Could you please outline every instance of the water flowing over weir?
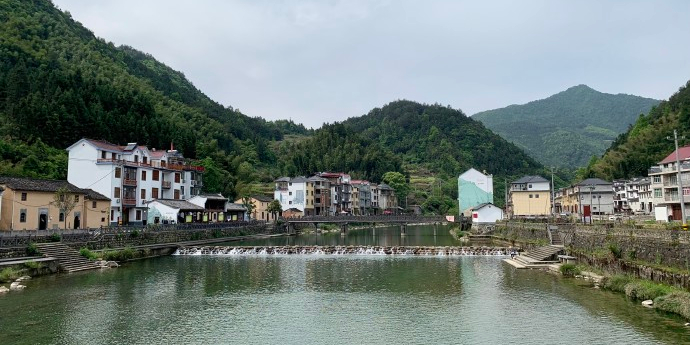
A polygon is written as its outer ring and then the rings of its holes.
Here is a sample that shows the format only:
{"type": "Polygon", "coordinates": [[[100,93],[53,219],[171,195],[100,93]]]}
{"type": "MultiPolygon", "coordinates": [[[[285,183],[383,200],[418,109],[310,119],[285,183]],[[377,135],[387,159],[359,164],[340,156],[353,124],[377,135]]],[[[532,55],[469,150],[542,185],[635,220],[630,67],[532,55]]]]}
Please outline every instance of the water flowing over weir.
{"type": "Polygon", "coordinates": [[[509,249],[504,247],[450,247],[418,246],[414,247],[404,246],[249,246],[245,247],[239,246],[195,246],[193,247],[181,247],[172,255],[225,255],[229,256],[254,255],[399,255],[422,256],[504,256],[509,255],[509,249]]]}

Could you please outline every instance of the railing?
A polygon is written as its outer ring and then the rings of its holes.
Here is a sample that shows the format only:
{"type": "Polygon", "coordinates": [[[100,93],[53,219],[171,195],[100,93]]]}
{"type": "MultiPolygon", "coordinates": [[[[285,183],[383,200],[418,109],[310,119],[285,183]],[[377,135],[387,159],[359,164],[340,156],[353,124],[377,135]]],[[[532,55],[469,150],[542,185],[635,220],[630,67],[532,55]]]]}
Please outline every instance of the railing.
{"type": "Polygon", "coordinates": [[[305,223],[309,222],[314,223],[357,223],[359,222],[364,223],[379,222],[383,223],[388,222],[394,223],[403,222],[442,222],[446,221],[445,216],[424,216],[402,215],[383,215],[381,216],[314,216],[298,218],[285,218],[284,221],[289,222],[301,222],[305,223]]]}
{"type": "Polygon", "coordinates": [[[171,182],[169,181],[163,181],[162,184],[162,188],[165,189],[170,189],[171,187],[171,182]]]}
{"type": "Polygon", "coordinates": [[[122,203],[125,205],[136,205],[136,198],[122,198],[122,203]]]}
{"type": "Polygon", "coordinates": [[[137,180],[132,178],[124,178],[123,181],[123,185],[126,186],[137,186],[137,180]]]}

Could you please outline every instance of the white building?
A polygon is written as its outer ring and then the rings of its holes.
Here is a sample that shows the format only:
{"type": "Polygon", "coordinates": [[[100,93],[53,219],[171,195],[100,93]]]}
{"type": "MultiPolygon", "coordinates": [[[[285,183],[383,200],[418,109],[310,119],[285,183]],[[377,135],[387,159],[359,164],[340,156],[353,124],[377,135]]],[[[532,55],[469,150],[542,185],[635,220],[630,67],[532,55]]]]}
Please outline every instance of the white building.
{"type": "Polygon", "coordinates": [[[472,224],[490,224],[495,223],[503,218],[503,210],[490,203],[485,203],[476,206],[471,209],[472,215],[472,224]]]}
{"type": "MultiPolygon", "coordinates": [[[[648,173],[651,180],[652,198],[654,207],[655,219],[658,221],[668,221],[670,220],[681,221],[682,217],[681,206],[681,200],[679,192],[679,184],[676,160],[676,151],[671,153],[656,166],[649,169],[648,173]]],[[[684,201],[686,217],[690,215],[688,207],[688,203],[690,200],[690,146],[686,146],[678,149],[678,159],[680,162],[682,193],[684,201]]]]}
{"type": "Polygon", "coordinates": [[[147,217],[147,222],[151,224],[163,224],[186,223],[192,222],[200,216],[204,212],[204,207],[196,205],[184,200],[175,200],[159,199],[147,203],[148,208],[147,217]]]}
{"type": "Polygon", "coordinates": [[[203,167],[190,166],[183,156],[175,150],[158,151],[132,142],[125,147],[103,141],[88,139],[82,139],[67,148],[69,155],[67,181],[78,187],[92,189],[111,199],[110,224],[147,224],[147,202],[157,199],[183,200],[199,194],[202,186],[203,167]]]}
{"type": "Polygon", "coordinates": [[[485,203],[493,203],[493,179],[492,175],[480,172],[473,168],[471,168],[458,177],[458,192],[459,214],[469,216],[469,213],[472,208],[485,203]]]}
{"type": "Polygon", "coordinates": [[[276,187],[274,191],[274,199],[280,201],[282,210],[288,210],[292,208],[297,209],[304,213],[306,204],[307,186],[308,179],[304,177],[297,177],[293,178],[285,177],[281,177],[275,181],[276,187]]]}

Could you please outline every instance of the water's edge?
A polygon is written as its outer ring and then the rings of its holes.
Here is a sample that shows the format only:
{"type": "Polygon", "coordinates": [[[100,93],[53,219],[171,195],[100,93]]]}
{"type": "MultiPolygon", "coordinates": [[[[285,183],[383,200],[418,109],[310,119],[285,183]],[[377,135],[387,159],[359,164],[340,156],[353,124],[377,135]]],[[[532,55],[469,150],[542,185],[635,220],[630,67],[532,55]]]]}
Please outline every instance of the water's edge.
{"type": "Polygon", "coordinates": [[[460,247],[438,246],[317,246],[194,246],[178,248],[174,255],[226,255],[230,256],[237,255],[288,255],[292,254],[309,255],[404,255],[427,256],[509,256],[509,249],[504,247],[460,247]]]}

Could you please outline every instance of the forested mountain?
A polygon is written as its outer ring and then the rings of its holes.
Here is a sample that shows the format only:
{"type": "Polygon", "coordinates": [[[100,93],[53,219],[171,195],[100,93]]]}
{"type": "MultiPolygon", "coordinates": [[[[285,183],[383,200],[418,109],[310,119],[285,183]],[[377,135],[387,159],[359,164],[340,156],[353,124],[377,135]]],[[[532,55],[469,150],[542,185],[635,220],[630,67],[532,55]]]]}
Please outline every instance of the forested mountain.
{"type": "Polygon", "coordinates": [[[66,156],[63,149],[82,137],[107,140],[114,143],[138,142],[153,147],[169,147],[171,142],[189,158],[208,158],[201,163],[209,166],[209,189],[233,195],[236,183],[249,182],[257,176],[241,176],[248,167],[269,167],[275,164],[276,159],[268,144],[288,133],[309,134],[308,130],[289,121],[274,123],[246,116],[230,107],[225,107],[213,101],[192,85],[182,74],[158,62],[151,56],[125,46],[118,47],[94,36],[92,32],[73,20],[68,13],[60,12],[49,0],[2,0],[0,4],[0,150],[0,174],[63,178],[66,174],[66,156]]]}
{"type": "Polygon", "coordinates": [[[354,132],[359,133],[365,138],[390,149],[393,153],[401,155],[406,164],[419,164],[433,171],[449,176],[455,176],[471,167],[500,175],[531,173],[542,166],[514,145],[509,143],[460,111],[439,105],[429,105],[403,100],[392,102],[381,108],[375,108],[366,115],[347,119],[343,124],[354,132]]]}
{"type": "Polygon", "coordinates": [[[654,105],[659,104],[658,100],[623,94],[614,95],[598,92],[585,85],[578,85],[544,99],[535,101],[522,105],[513,105],[503,108],[481,112],[471,116],[476,120],[481,121],[484,125],[508,140],[523,148],[530,155],[545,165],[570,168],[584,166],[592,156],[599,156],[610,146],[611,142],[642,114],[647,113],[654,105]]]}
{"type": "Polygon", "coordinates": [[[690,80],[674,94],[669,99],[652,108],[647,115],[640,116],[634,124],[624,133],[618,136],[612,145],[600,159],[593,159],[584,171],[583,176],[596,176],[609,179],[620,178],[626,178],[638,176],[646,176],[649,168],[657,163],[674,151],[673,130],[678,130],[679,139],[679,146],[687,145],[690,137],[690,80]]]}

